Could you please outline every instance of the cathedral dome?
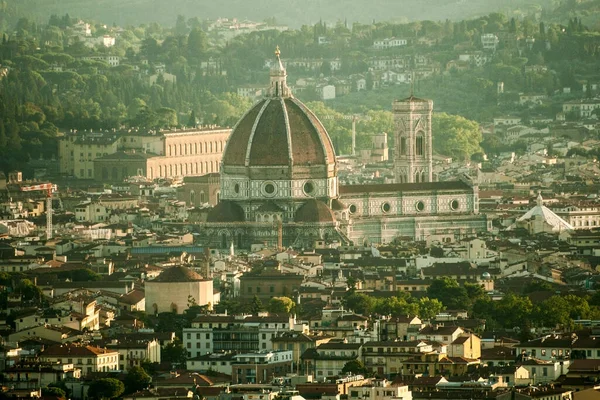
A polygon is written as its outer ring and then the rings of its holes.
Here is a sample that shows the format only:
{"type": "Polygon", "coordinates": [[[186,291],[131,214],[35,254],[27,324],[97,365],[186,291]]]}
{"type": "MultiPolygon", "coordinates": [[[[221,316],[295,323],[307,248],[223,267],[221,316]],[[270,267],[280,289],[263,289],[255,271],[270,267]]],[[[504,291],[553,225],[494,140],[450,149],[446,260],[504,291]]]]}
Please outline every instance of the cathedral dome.
{"type": "Polygon", "coordinates": [[[223,166],[291,166],[295,165],[304,166],[329,165],[335,163],[335,154],[333,146],[325,128],[315,115],[300,101],[292,97],[267,97],[255,104],[241,119],[232,132],[223,155],[223,166]]]}
{"type": "Polygon", "coordinates": [[[242,117],[233,129],[223,153],[221,171],[221,199],[247,203],[243,205],[248,220],[255,220],[253,214],[264,200],[274,201],[284,212],[283,220],[291,220],[300,203],[312,198],[328,202],[339,195],[338,190],[337,163],[333,144],[324,126],[314,113],[293,95],[287,84],[287,73],[279,56],[277,48],[276,57],[270,70],[270,83],[263,98],[254,104],[242,117]]]}
{"type": "Polygon", "coordinates": [[[232,222],[244,222],[245,218],[244,210],[238,205],[232,201],[222,200],[214,207],[210,210],[207,216],[207,222],[215,222],[219,223],[232,222]]]}
{"type": "Polygon", "coordinates": [[[323,202],[319,200],[314,199],[310,199],[303,204],[296,212],[294,217],[294,221],[300,223],[318,223],[335,222],[335,218],[333,213],[331,209],[323,202]]]}

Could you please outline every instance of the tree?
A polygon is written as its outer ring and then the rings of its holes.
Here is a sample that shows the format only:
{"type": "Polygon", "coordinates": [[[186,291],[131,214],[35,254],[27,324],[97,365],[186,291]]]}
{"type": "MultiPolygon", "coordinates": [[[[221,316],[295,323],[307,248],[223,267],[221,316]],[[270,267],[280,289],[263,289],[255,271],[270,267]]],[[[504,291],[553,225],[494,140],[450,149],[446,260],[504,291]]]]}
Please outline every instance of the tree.
{"type": "Polygon", "coordinates": [[[419,318],[424,319],[432,319],[444,309],[444,305],[440,301],[436,299],[431,299],[427,297],[423,297],[418,300],[417,304],[419,308],[418,314],[419,318]]]}
{"type": "Polygon", "coordinates": [[[179,36],[187,35],[189,31],[189,29],[184,16],[182,15],[178,15],[177,18],[175,28],[175,34],[179,36]]]}
{"type": "Polygon", "coordinates": [[[8,141],[6,134],[5,126],[3,121],[4,120],[0,119],[0,152],[4,151],[6,149],[8,141]]]}
{"type": "Polygon", "coordinates": [[[251,303],[251,311],[253,315],[256,315],[264,309],[263,305],[260,299],[257,295],[254,295],[254,296],[251,303]]]}
{"type": "Polygon", "coordinates": [[[181,340],[177,339],[174,341],[169,343],[162,348],[161,353],[161,357],[162,361],[173,364],[180,365],[185,364],[187,357],[187,351],[183,346],[181,340]]]}
{"type": "Polygon", "coordinates": [[[445,306],[450,309],[464,309],[469,310],[472,304],[467,291],[464,287],[460,287],[457,281],[446,277],[441,279],[435,279],[427,290],[429,298],[433,298],[438,300],[445,306]]]}
{"type": "Polygon", "coordinates": [[[187,125],[189,127],[196,127],[197,125],[197,118],[194,110],[190,113],[190,116],[187,125]]]}
{"type": "Polygon", "coordinates": [[[432,130],[435,136],[434,144],[434,150],[442,154],[466,160],[472,155],[481,151],[480,144],[482,140],[481,132],[477,123],[469,120],[461,116],[450,115],[445,113],[435,113],[432,119],[432,130]]]}
{"type": "Polygon", "coordinates": [[[343,302],[346,308],[355,312],[356,313],[366,315],[370,314],[374,307],[374,299],[366,294],[360,293],[352,293],[344,298],[343,302]]]}
{"type": "Polygon", "coordinates": [[[364,375],[368,372],[367,371],[363,363],[359,360],[351,360],[346,363],[343,367],[341,372],[344,374],[348,374],[349,373],[355,375],[360,374],[364,375]]]}
{"type": "Polygon", "coordinates": [[[123,393],[125,388],[123,382],[117,379],[111,378],[103,378],[91,382],[88,391],[88,395],[93,398],[100,399],[112,399],[118,397],[123,393]]]}
{"type": "Polygon", "coordinates": [[[63,389],[56,387],[44,387],[46,388],[42,388],[42,394],[44,397],[47,396],[57,397],[61,399],[67,398],[66,397],[66,393],[63,389]]]}
{"type": "Polygon", "coordinates": [[[295,306],[295,302],[288,297],[274,297],[270,299],[268,307],[269,312],[273,313],[277,313],[290,314],[295,306]]]}
{"type": "Polygon", "coordinates": [[[126,393],[133,393],[144,389],[148,387],[152,380],[150,376],[142,367],[135,366],[130,369],[125,377],[124,381],[126,393]]]}
{"type": "Polygon", "coordinates": [[[193,29],[189,34],[188,39],[188,54],[189,58],[194,59],[198,61],[204,58],[208,50],[208,39],[205,33],[201,28],[198,27],[193,29]]]}

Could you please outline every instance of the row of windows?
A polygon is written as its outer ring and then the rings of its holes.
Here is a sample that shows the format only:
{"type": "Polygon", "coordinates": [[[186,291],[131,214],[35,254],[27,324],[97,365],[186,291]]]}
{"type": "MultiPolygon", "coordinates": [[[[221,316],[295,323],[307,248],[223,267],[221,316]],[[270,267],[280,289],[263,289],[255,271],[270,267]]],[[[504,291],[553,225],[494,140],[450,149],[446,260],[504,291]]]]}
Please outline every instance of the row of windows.
{"type": "Polygon", "coordinates": [[[196,143],[184,144],[180,144],[168,145],[167,151],[167,155],[171,156],[195,155],[199,154],[222,153],[224,148],[225,142],[223,141],[217,141],[213,142],[196,143]]]}
{"type": "MultiPolygon", "coordinates": [[[[425,152],[424,141],[424,137],[422,136],[417,136],[415,142],[414,151],[414,155],[419,156],[423,156],[425,152]]],[[[403,136],[400,141],[400,155],[407,155],[408,148],[407,143],[407,139],[403,136]]]]}
{"type": "Polygon", "coordinates": [[[160,177],[186,176],[189,175],[202,175],[208,173],[219,172],[219,161],[206,161],[204,162],[200,162],[180,164],[174,164],[166,166],[159,165],[156,177],[155,174],[154,167],[150,167],[149,172],[149,178],[153,179],[160,177]]]}

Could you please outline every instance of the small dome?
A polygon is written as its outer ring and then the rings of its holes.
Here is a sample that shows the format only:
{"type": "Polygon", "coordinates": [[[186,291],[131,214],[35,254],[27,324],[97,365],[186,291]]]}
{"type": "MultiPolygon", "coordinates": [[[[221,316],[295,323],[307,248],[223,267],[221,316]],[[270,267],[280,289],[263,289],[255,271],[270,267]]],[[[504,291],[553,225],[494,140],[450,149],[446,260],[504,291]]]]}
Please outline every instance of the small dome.
{"type": "Polygon", "coordinates": [[[335,218],[331,209],[323,202],[315,199],[311,199],[307,201],[296,211],[294,219],[295,222],[310,223],[318,223],[335,222],[335,218]]]}
{"type": "Polygon", "coordinates": [[[209,212],[207,218],[207,222],[227,223],[228,222],[245,222],[245,215],[244,211],[240,206],[233,202],[229,201],[223,200],[212,209],[209,212]]]}
{"type": "Polygon", "coordinates": [[[348,209],[348,208],[344,203],[337,199],[333,199],[331,204],[332,206],[332,210],[335,211],[342,211],[348,209]]]}
{"type": "Polygon", "coordinates": [[[486,280],[490,280],[491,278],[491,274],[488,272],[484,272],[482,275],[482,279],[486,280]]]}
{"type": "Polygon", "coordinates": [[[202,276],[195,272],[185,267],[181,266],[175,266],[177,267],[172,267],[165,270],[157,277],[151,282],[184,282],[199,281],[203,280],[202,276]]]}

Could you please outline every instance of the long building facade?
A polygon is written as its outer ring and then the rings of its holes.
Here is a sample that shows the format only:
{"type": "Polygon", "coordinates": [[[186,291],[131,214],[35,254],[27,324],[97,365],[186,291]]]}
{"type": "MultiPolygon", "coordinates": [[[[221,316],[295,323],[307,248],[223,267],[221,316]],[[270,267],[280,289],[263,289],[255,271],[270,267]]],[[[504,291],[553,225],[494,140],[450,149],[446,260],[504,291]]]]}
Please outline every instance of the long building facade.
{"type": "Polygon", "coordinates": [[[156,133],[128,132],[72,132],[65,135],[59,142],[59,164],[61,173],[81,179],[93,179],[100,182],[119,182],[131,176],[142,176],[150,179],[195,176],[219,172],[224,148],[232,129],[210,126],[204,127],[160,132],[156,133]]]}

